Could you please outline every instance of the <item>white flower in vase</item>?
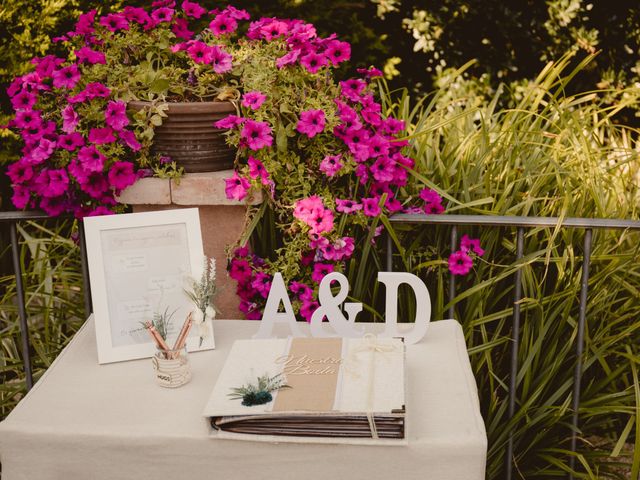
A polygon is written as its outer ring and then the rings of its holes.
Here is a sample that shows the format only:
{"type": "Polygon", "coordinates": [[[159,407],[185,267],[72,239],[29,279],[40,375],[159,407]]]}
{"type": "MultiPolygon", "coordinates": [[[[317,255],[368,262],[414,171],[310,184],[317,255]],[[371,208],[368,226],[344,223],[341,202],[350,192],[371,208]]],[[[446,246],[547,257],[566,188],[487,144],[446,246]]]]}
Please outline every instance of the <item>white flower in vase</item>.
{"type": "Polygon", "coordinates": [[[213,302],[213,298],[216,292],[215,277],[216,279],[216,266],[215,259],[204,258],[204,268],[200,280],[190,279],[191,288],[184,291],[194,304],[193,317],[194,323],[198,328],[200,339],[200,345],[211,335],[210,320],[215,319],[216,311],[213,302]]]}

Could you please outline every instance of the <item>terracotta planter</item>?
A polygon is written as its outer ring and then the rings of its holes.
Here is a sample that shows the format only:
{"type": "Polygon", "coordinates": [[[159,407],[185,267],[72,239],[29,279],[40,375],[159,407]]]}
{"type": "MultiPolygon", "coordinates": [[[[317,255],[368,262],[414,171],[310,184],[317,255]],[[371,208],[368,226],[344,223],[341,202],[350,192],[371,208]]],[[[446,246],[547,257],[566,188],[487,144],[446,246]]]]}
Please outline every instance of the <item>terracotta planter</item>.
{"type": "MultiPolygon", "coordinates": [[[[237,111],[231,102],[180,102],[178,103],[168,103],[167,117],[163,119],[163,124],[155,128],[152,152],[170,157],[188,173],[206,172],[232,169],[236,150],[228,146],[223,135],[225,130],[215,129],[213,123],[237,111]]],[[[127,105],[134,110],[139,110],[150,104],[143,101],[132,101],[127,105]]]]}

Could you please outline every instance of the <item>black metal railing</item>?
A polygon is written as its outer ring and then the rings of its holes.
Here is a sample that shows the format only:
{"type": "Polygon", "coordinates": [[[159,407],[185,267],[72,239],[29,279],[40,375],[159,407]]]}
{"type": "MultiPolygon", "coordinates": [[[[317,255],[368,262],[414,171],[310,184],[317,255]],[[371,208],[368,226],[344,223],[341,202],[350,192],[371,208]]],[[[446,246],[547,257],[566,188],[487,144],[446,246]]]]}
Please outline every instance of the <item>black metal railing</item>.
{"type": "MultiPolygon", "coordinates": [[[[577,447],[584,339],[588,286],[593,229],[623,229],[640,230],[640,221],[608,219],[498,216],[459,215],[396,214],[388,219],[394,224],[448,225],[452,227],[450,239],[452,251],[456,250],[457,238],[457,226],[464,225],[504,227],[516,228],[516,261],[523,259],[525,228],[574,228],[584,230],[582,276],[581,281],[579,314],[576,344],[576,361],[574,372],[571,450],[575,452],[577,447]]],[[[16,226],[19,222],[38,220],[52,220],[46,214],[39,212],[0,212],[0,229],[8,226],[11,245],[13,265],[16,279],[16,296],[20,327],[22,353],[27,389],[32,387],[33,379],[29,341],[29,334],[17,230],[16,226]]],[[[516,401],[516,380],[518,361],[522,290],[521,281],[521,267],[515,271],[515,283],[513,305],[512,344],[510,362],[508,417],[512,419],[515,413],[516,401]]],[[[84,234],[80,224],[79,238],[85,310],[86,317],[92,312],[92,306],[84,234]]],[[[513,476],[513,436],[508,439],[505,468],[505,479],[511,480],[513,476]]],[[[456,295],[455,277],[451,274],[448,287],[450,304],[449,317],[454,318],[454,307],[453,300],[456,295]]],[[[393,243],[391,237],[387,234],[387,248],[386,267],[389,272],[393,270],[393,243]]],[[[575,457],[572,456],[570,465],[573,471],[575,465],[575,457]]]]}
{"type": "MultiPolygon", "coordinates": [[[[524,233],[526,228],[572,228],[584,230],[582,271],[579,304],[579,313],[575,348],[576,358],[572,396],[572,428],[570,446],[571,451],[575,453],[577,449],[583,356],[589,273],[591,258],[593,229],[621,229],[640,230],[640,221],[611,219],[501,216],[469,215],[437,215],[415,214],[397,214],[388,219],[394,224],[451,225],[450,243],[452,252],[456,250],[457,240],[457,227],[461,225],[504,227],[516,228],[516,262],[523,258],[524,246],[524,233]]],[[[513,316],[508,397],[508,419],[512,419],[515,413],[517,394],[516,380],[518,365],[518,354],[520,343],[520,302],[522,298],[522,268],[515,270],[514,281],[513,316]]],[[[513,479],[514,457],[514,437],[509,435],[505,463],[505,480],[513,479]]],[[[454,299],[456,295],[455,276],[449,275],[449,304],[448,317],[454,318],[454,299]]],[[[393,271],[393,243],[391,237],[387,234],[386,259],[386,270],[393,271]]],[[[575,470],[575,456],[570,456],[570,469],[575,470]]],[[[568,476],[573,480],[573,475],[568,476]]]]}
{"type": "MultiPolygon", "coordinates": [[[[33,374],[29,341],[29,331],[22,266],[20,260],[20,253],[17,226],[20,222],[54,220],[43,212],[33,211],[10,211],[8,212],[0,212],[0,228],[8,228],[11,248],[12,263],[16,281],[16,298],[20,329],[22,358],[23,362],[27,391],[33,387],[33,374]]],[[[83,229],[81,224],[78,229],[82,272],[85,314],[88,317],[92,310],[85,242],[83,229]]],[[[56,220],[68,219],[68,217],[55,217],[56,220]]]]}

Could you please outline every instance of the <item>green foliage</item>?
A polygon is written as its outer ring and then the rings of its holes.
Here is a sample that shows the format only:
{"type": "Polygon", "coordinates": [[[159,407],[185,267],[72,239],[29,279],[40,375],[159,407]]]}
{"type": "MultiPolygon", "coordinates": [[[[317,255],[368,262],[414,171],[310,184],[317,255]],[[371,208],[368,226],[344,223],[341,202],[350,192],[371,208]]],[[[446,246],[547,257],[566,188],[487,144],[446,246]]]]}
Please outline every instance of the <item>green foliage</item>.
{"type": "Polygon", "coordinates": [[[241,387],[231,389],[233,392],[227,395],[232,399],[242,399],[242,405],[247,406],[261,405],[269,402],[273,399],[271,392],[286,388],[290,388],[290,386],[284,383],[284,376],[280,374],[270,377],[267,373],[257,378],[257,382],[246,384],[241,387]]]}
{"type": "MultiPolygon", "coordinates": [[[[20,260],[24,275],[26,305],[32,350],[34,381],[40,377],[85,320],[82,291],[82,281],[79,248],[69,237],[70,232],[77,227],[72,222],[66,221],[48,226],[40,222],[28,222],[17,227],[20,240],[20,260]]],[[[0,417],[5,417],[24,395],[26,389],[21,350],[21,341],[17,305],[15,276],[3,274],[0,278],[0,417]]],[[[4,246],[0,253],[4,256],[10,254],[10,246],[4,246]]]]}
{"type": "MultiPolygon", "coordinates": [[[[496,215],[576,216],[637,219],[639,193],[637,131],[613,123],[616,110],[637,101],[637,92],[596,91],[567,96],[568,81],[579,72],[568,70],[569,57],[549,65],[522,93],[522,98],[514,109],[498,109],[500,90],[492,97],[474,97],[460,72],[451,74],[436,93],[415,103],[402,91],[395,101],[387,94],[389,109],[414,126],[411,141],[417,165],[413,175],[436,188],[440,185],[450,201],[448,212],[496,215]]],[[[464,227],[460,232],[478,235],[487,251],[474,274],[458,282],[458,295],[448,304],[446,268],[432,253],[448,253],[449,229],[395,227],[392,234],[400,241],[394,259],[397,268],[410,270],[428,281],[434,305],[434,318],[445,318],[450,304],[455,308],[457,318],[463,323],[489,437],[488,478],[501,478],[508,435],[515,436],[516,478],[552,478],[568,472],[571,395],[582,256],[582,232],[571,229],[530,229],[525,236],[525,258],[515,262],[515,232],[510,229],[464,227]],[[524,297],[520,305],[523,313],[518,375],[518,400],[515,418],[507,420],[507,395],[514,272],[522,270],[524,297]]],[[[621,455],[622,445],[639,441],[632,430],[638,421],[637,374],[639,332],[640,252],[637,231],[594,231],[587,321],[577,478],[627,478],[619,467],[632,463],[628,454],[621,455]]],[[[411,315],[411,304],[404,303],[405,315],[411,315]]],[[[640,451],[635,450],[634,465],[640,460],[640,451]]],[[[375,300],[376,291],[366,296],[375,300]]]]}

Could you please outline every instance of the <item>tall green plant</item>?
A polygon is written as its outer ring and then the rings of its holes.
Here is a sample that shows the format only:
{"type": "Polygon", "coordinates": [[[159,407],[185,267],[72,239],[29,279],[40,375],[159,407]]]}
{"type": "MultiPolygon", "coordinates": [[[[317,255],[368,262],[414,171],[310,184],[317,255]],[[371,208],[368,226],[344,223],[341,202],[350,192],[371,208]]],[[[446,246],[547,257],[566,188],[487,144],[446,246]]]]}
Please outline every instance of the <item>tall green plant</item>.
{"type": "MultiPolygon", "coordinates": [[[[412,125],[411,148],[417,163],[412,175],[433,188],[442,187],[451,213],[638,219],[638,175],[637,131],[613,123],[614,113],[638,101],[638,91],[596,91],[573,95],[564,94],[571,79],[589,60],[568,71],[569,57],[549,64],[525,92],[516,108],[499,110],[501,90],[492,99],[472,95],[473,85],[456,72],[436,93],[414,104],[405,92],[385,92],[387,110],[412,125]],[[613,105],[604,104],[604,96],[617,95],[613,105]],[[466,96],[455,95],[462,89],[466,96]]],[[[525,236],[525,257],[516,263],[514,230],[504,228],[462,229],[480,237],[487,253],[473,275],[459,283],[458,294],[451,302],[464,328],[489,436],[488,478],[501,478],[508,435],[514,435],[516,472],[518,478],[552,478],[569,472],[571,395],[582,256],[582,232],[565,228],[531,229],[525,236]],[[524,299],[520,302],[523,313],[517,380],[518,400],[515,418],[508,420],[507,405],[513,290],[513,276],[518,268],[522,271],[524,299]]],[[[585,349],[576,478],[625,478],[624,465],[631,464],[636,479],[640,450],[632,458],[621,456],[624,444],[638,442],[633,426],[638,427],[637,373],[640,305],[640,265],[639,234],[627,231],[598,231],[594,232],[585,349]]],[[[443,318],[448,307],[444,261],[433,260],[433,252],[449,252],[447,229],[393,227],[387,224],[400,249],[394,260],[401,266],[427,279],[434,299],[434,318],[443,318]]]]}
{"type": "MultiPolygon", "coordinates": [[[[79,248],[69,237],[72,222],[66,221],[48,226],[39,222],[26,222],[18,227],[20,243],[20,261],[23,273],[34,377],[36,381],[49,366],[84,321],[84,313],[79,248]]],[[[6,416],[25,393],[26,388],[22,357],[19,320],[16,293],[16,280],[14,275],[0,276],[0,418],[6,416]]],[[[1,253],[10,254],[8,245],[1,253]]]]}

